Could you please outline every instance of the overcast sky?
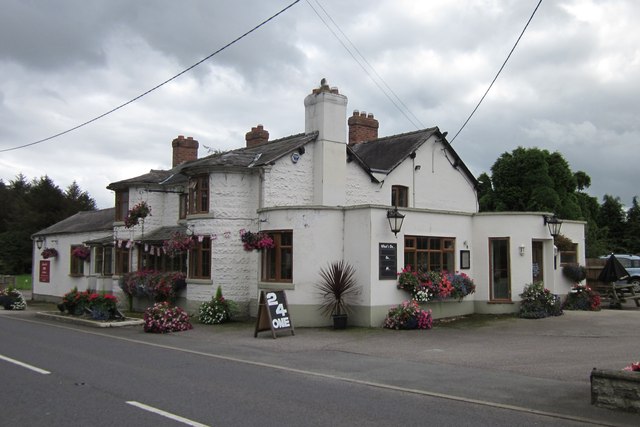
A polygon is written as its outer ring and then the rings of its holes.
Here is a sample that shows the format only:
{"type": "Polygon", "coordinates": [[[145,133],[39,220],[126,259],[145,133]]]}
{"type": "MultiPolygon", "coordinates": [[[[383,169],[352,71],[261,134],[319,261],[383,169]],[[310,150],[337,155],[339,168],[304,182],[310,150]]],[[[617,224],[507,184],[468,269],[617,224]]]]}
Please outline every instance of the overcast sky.
{"type": "MultiPolygon", "coordinates": [[[[160,89],[92,124],[52,140],[22,149],[0,152],[0,177],[6,184],[22,172],[29,180],[47,175],[64,190],[74,180],[104,208],[113,206],[114,197],[107,184],[171,166],[171,141],[178,135],[192,136],[200,142],[199,157],[207,155],[207,149],[226,150],[244,146],[244,133],[261,123],[274,139],[305,131],[303,98],[324,78],[348,97],[348,114],[355,109],[373,113],[380,122],[380,137],[434,126],[455,135],[490,84],[537,5],[538,0],[384,1],[303,0],[252,34],[160,89]],[[352,49],[350,55],[333,33],[352,49]],[[353,59],[352,53],[367,67],[367,72],[353,59]]],[[[93,118],[137,96],[221,48],[293,1],[260,1],[0,0],[0,151],[43,139],[93,118]]],[[[583,170],[593,179],[589,193],[601,201],[604,194],[618,196],[629,206],[640,182],[640,2],[633,0],[544,0],[492,90],[453,145],[475,176],[488,171],[499,156],[522,145],[561,152],[574,172],[583,170]]]]}

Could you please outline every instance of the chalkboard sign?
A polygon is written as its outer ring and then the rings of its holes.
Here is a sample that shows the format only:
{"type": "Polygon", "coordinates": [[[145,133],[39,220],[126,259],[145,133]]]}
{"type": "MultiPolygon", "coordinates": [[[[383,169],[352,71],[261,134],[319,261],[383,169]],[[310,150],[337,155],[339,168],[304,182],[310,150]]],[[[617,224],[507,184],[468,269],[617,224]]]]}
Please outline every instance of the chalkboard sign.
{"type": "Polygon", "coordinates": [[[397,279],[397,243],[379,243],[379,280],[393,280],[397,279]]]}
{"type": "Polygon", "coordinates": [[[286,299],[286,295],[284,291],[261,291],[258,312],[256,327],[254,337],[257,337],[258,332],[267,330],[271,330],[274,339],[277,331],[286,331],[290,330],[292,335],[294,335],[294,330],[286,299]]]}

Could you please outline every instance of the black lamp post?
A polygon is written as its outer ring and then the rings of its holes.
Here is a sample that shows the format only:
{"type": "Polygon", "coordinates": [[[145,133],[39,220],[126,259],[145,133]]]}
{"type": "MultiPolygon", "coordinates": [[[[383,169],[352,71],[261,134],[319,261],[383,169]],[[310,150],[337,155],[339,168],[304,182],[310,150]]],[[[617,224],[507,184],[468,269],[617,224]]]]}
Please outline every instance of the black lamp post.
{"type": "Polygon", "coordinates": [[[556,237],[560,234],[561,224],[562,226],[562,221],[558,219],[556,215],[555,214],[552,216],[544,216],[544,224],[548,226],[549,231],[552,237],[556,237]]]}
{"type": "Polygon", "coordinates": [[[387,211],[387,217],[389,224],[391,230],[397,238],[397,234],[401,231],[401,229],[405,215],[401,214],[395,206],[393,209],[387,211]]]}

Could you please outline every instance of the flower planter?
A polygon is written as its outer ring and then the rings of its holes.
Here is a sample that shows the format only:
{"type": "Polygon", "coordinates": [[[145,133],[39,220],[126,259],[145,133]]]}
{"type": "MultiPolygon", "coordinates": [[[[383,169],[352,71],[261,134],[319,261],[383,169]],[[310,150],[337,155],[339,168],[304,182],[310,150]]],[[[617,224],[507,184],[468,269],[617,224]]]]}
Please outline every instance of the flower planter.
{"type": "Polygon", "coordinates": [[[346,329],[348,317],[347,314],[342,314],[338,315],[332,315],[334,329],[346,329]]]}
{"type": "Polygon", "coordinates": [[[591,373],[591,403],[596,406],[630,412],[640,413],[640,372],[634,371],[612,370],[600,370],[594,368],[591,373]]]}
{"type": "Polygon", "coordinates": [[[4,296],[0,296],[0,305],[4,307],[5,310],[11,310],[11,306],[12,306],[16,299],[10,296],[6,296],[2,295],[4,296]]]}

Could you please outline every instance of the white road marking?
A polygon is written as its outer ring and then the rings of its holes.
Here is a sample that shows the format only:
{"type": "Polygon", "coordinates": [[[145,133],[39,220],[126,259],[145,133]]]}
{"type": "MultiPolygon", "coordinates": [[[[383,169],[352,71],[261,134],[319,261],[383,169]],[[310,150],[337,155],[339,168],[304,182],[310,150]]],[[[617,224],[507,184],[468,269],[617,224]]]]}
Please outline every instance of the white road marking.
{"type": "Polygon", "coordinates": [[[144,410],[157,414],[193,427],[210,427],[206,425],[180,416],[179,416],[145,404],[135,401],[127,401],[126,403],[144,410]]]}
{"type": "Polygon", "coordinates": [[[41,374],[46,375],[51,374],[51,372],[44,370],[28,364],[19,361],[2,355],[0,355],[0,360],[3,360],[31,370],[41,374]]]}

